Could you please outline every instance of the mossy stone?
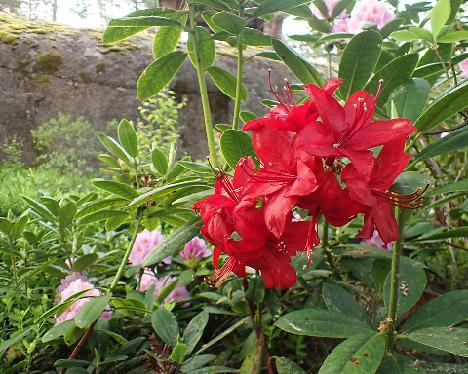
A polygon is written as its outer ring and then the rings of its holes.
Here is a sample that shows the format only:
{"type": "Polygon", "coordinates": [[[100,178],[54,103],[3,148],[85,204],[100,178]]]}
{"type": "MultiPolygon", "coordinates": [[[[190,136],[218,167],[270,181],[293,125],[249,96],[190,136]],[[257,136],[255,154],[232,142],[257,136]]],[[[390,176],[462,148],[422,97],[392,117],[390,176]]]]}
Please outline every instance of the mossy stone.
{"type": "Polygon", "coordinates": [[[36,64],[40,71],[44,74],[50,75],[56,73],[59,69],[62,63],[62,56],[58,51],[54,50],[49,50],[51,51],[42,52],[38,54],[35,58],[36,64]]]}

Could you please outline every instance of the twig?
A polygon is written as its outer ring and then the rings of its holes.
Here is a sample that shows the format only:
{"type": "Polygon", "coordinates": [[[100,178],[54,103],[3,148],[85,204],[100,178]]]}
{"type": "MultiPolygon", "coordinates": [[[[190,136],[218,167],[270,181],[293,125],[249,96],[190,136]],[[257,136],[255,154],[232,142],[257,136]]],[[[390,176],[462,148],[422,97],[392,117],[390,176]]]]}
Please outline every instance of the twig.
{"type": "Polygon", "coordinates": [[[71,353],[68,358],[69,360],[74,359],[77,357],[80,351],[83,347],[87,341],[89,337],[93,331],[96,322],[95,320],[88,328],[85,333],[81,338],[71,353]]]}

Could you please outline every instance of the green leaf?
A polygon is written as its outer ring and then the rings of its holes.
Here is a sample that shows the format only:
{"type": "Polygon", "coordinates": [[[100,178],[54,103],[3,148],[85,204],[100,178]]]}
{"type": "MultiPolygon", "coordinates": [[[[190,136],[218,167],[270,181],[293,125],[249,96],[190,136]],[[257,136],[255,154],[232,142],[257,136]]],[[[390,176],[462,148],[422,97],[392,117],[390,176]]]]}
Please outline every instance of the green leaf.
{"type": "Polygon", "coordinates": [[[128,154],[133,157],[137,157],[138,155],[137,134],[132,124],[128,120],[124,119],[119,123],[118,130],[118,135],[120,143],[128,154]]]}
{"type": "Polygon", "coordinates": [[[157,59],[146,68],[140,76],[137,82],[137,93],[140,100],[145,100],[158,93],[168,85],[173,78],[186,57],[186,54],[180,51],[174,51],[157,59]]]}
{"type": "Polygon", "coordinates": [[[186,346],[184,343],[178,342],[177,343],[172,352],[170,358],[178,364],[180,365],[182,363],[186,353],[186,346]]]}
{"type": "Polygon", "coordinates": [[[245,357],[239,370],[239,374],[260,374],[261,372],[263,359],[264,343],[262,342],[258,342],[251,350],[249,354],[245,357]]]}
{"type": "Polygon", "coordinates": [[[53,364],[58,368],[74,368],[78,366],[79,367],[87,367],[91,364],[90,362],[86,360],[74,359],[59,359],[53,364]]]}
{"type": "Polygon", "coordinates": [[[185,25],[187,20],[187,16],[188,15],[184,14],[178,17],[178,22],[179,20],[182,26],[168,26],[160,27],[157,32],[153,40],[152,51],[155,59],[162,56],[166,55],[172,52],[176,49],[185,25]]]}
{"type": "Polygon", "coordinates": [[[177,342],[177,337],[179,333],[179,329],[175,315],[164,308],[160,308],[152,315],[151,320],[151,324],[153,328],[156,333],[166,344],[175,345],[177,342]]]}
{"type": "Polygon", "coordinates": [[[86,225],[108,219],[113,218],[120,217],[124,218],[129,216],[129,213],[124,211],[114,210],[100,210],[89,214],[80,218],[79,223],[81,226],[86,225]]]}
{"type": "Polygon", "coordinates": [[[416,240],[418,241],[439,240],[447,239],[451,238],[464,237],[468,236],[468,226],[463,226],[457,228],[444,231],[428,235],[422,236],[421,237],[416,240]]]}
{"type": "Polygon", "coordinates": [[[304,370],[298,365],[296,363],[285,357],[275,357],[275,362],[278,373],[279,374],[305,374],[304,370]]]}
{"type": "Polygon", "coordinates": [[[110,198],[108,199],[101,199],[97,201],[83,207],[76,213],[75,218],[76,219],[80,219],[85,216],[92,213],[99,211],[105,208],[109,208],[121,205],[126,202],[126,200],[121,198],[110,198]]]}
{"type": "Polygon", "coordinates": [[[23,234],[24,231],[29,221],[29,217],[24,213],[23,214],[14,224],[11,231],[11,240],[14,241],[18,240],[23,234]]]}
{"type": "Polygon", "coordinates": [[[77,313],[75,319],[76,325],[80,328],[87,328],[95,321],[99,318],[105,309],[109,302],[111,298],[111,294],[101,296],[93,297],[85,303],[77,313]]]}
{"type": "Polygon", "coordinates": [[[423,40],[425,40],[431,43],[433,42],[433,37],[430,31],[420,27],[411,27],[410,26],[409,31],[415,35],[419,38],[423,40]]]}
{"type": "Polygon", "coordinates": [[[410,78],[394,89],[389,98],[389,102],[394,102],[399,116],[403,118],[407,118],[414,122],[422,112],[429,96],[430,86],[426,80],[419,78],[410,78]]]}
{"type": "Polygon", "coordinates": [[[403,195],[408,195],[414,192],[419,188],[424,188],[428,185],[432,185],[435,181],[432,177],[427,176],[415,171],[405,171],[399,175],[392,186],[391,185],[390,191],[403,195]]]}
{"type": "Polygon", "coordinates": [[[412,341],[434,348],[438,349],[460,356],[468,357],[468,328],[440,327],[431,327],[408,333],[405,337],[412,341]]]}
{"type": "Polygon", "coordinates": [[[247,20],[236,15],[231,13],[223,12],[217,12],[210,20],[218,27],[226,31],[231,34],[236,35],[240,34],[248,24],[247,20]]]}
{"type": "MultiPolygon", "coordinates": [[[[221,340],[241,326],[245,324],[246,322],[251,320],[251,316],[247,316],[238,321],[233,324],[228,328],[222,332],[220,333],[213,339],[209,342],[203,345],[195,354],[196,355],[197,355],[209,348],[221,340]]],[[[208,371],[208,373],[212,373],[210,372],[208,371]]],[[[223,372],[225,371],[220,371],[223,372]]]]}
{"type": "Polygon", "coordinates": [[[468,290],[456,290],[448,292],[430,301],[423,305],[407,320],[403,326],[404,331],[409,331],[422,328],[439,326],[437,327],[451,326],[460,323],[468,318],[468,290]]]}
{"type": "Polygon", "coordinates": [[[143,266],[151,266],[157,264],[167,257],[175,255],[183,246],[185,244],[195,237],[199,233],[202,223],[198,216],[180,227],[176,230],[168,237],[167,237],[158,245],[156,249],[149,254],[145,259],[143,266]]]}
{"type": "Polygon", "coordinates": [[[209,316],[209,312],[203,311],[197,315],[192,319],[190,321],[184,331],[182,339],[186,344],[187,348],[186,353],[188,356],[193,350],[202,336],[205,328],[208,322],[209,316]]]}
{"type": "Polygon", "coordinates": [[[63,235],[68,226],[72,224],[74,218],[77,212],[77,208],[75,204],[72,202],[65,202],[64,204],[60,206],[58,216],[59,230],[62,234],[63,235]]]}
{"type": "MultiPolygon", "coordinates": [[[[169,195],[174,193],[181,188],[191,186],[196,184],[201,180],[197,179],[195,180],[188,180],[171,184],[167,184],[160,187],[155,188],[148,191],[134,199],[127,207],[139,206],[149,201],[159,200],[169,195]]],[[[185,170],[182,166],[180,167],[185,170]]]]}
{"type": "Polygon", "coordinates": [[[370,331],[370,329],[365,321],[340,313],[326,310],[314,309],[304,309],[289,313],[279,318],[275,324],[279,328],[292,334],[321,337],[346,338],[364,332],[370,331]]]}
{"type": "Polygon", "coordinates": [[[280,11],[284,11],[288,9],[293,8],[306,3],[310,3],[310,0],[284,0],[280,1],[276,0],[263,0],[260,4],[253,12],[253,16],[257,17],[268,14],[280,11]]]}
{"type": "Polygon", "coordinates": [[[113,194],[123,198],[127,200],[132,200],[138,196],[136,190],[127,184],[115,181],[106,180],[102,179],[96,179],[91,182],[95,187],[99,189],[113,194]]]}
{"type": "Polygon", "coordinates": [[[252,143],[252,140],[248,134],[240,130],[227,130],[222,133],[220,140],[220,146],[223,156],[228,164],[234,170],[240,158],[248,156],[255,157],[255,154],[252,143]]]}
{"type": "Polygon", "coordinates": [[[436,4],[433,8],[430,14],[430,19],[432,34],[434,37],[434,39],[437,39],[440,32],[448,20],[450,15],[450,0],[438,0],[436,4]]]}
{"type": "MultiPolygon", "coordinates": [[[[289,68],[296,77],[304,84],[310,84],[323,85],[325,81],[321,75],[314,67],[288,47],[284,43],[277,39],[272,39],[272,45],[276,53],[281,59],[289,68]]],[[[274,0],[275,2],[278,0],[274,0]]]]}
{"type": "Polygon", "coordinates": [[[354,0],[341,0],[337,2],[332,11],[332,19],[333,19],[342,13],[353,1],[354,0]]]}
{"type": "Polygon", "coordinates": [[[189,3],[194,3],[204,5],[215,9],[230,10],[230,8],[226,3],[221,0],[189,0],[189,3]]]}
{"type": "Polygon", "coordinates": [[[405,21],[403,18],[397,18],[393,20],[384,25],[379,31],[383,38],[384,38],[388,37],[391,33],[398,29],[405,21]]]}
{"type": "Polygon", "coordinates": [[[319,374],[364,374],[375,373],[379,366],[384,354],[385,348],[385,340],[383,335],[370,333],[362,333],[351,337],[342,343],[338,345],[326,359],[319,371],[319,374]]]}
{"type": "MultiPolygon", "coordinates": [[[[397,319],[403,316],[420,298],[425,288],[426,282],[426,276],[424,270],[414,262],[409,260],[407,261],[402,261],[400,264],[399,278],[397,286],[398,290],[397,305],[397,319]]],[[[391,273],[389,273],[385,281],[384,288],[384,300],[386,308],[388,311],[390,297],[391,273]]]]}
{"type": "Polygon", "coordinates": [[[413,162],[421,161],[444,154],[464,149],[468,146],[468,130],[465,128],[451,133],[445,137],[441,138],[430,144],[419,152],[413,162]]]}
{"type": "Polygon", "coordinates": [[[324,282],[322,290],[322,296],[326,306],[330,311],[338,312],[349,315],[352,317],[358,318],[367,321],[368,317],[367,315],[360,305],[356,302],[354,298],[350,293],[340,286],[334,283],[324,282]]]}
{"type": "Polygon", "coordinates": [[[388,63],[375,73],[371,80],[365,88],[366,91],[374,93],[378,90],[380,80],[383,80],[382,89],[376,103],[380,105],[384,104],[387,100],[389,96],[396,87],[405,82],[410,78],[419,59],[418,54],[414,53],[398,57],[388,63]]]}
{"type": "Polygon", "coordinates": [[[70,319],[65,321],[58,325],[55,325],[42,336],[42,342],[45,343],[58,339],[59,337],[64,335],[67,331],[75,327],[76,327],[75,323],[73,319],[70,319]]]}
{"type": "Polygon", "coordinates": [[[389,36],[394,39],[398,41],[405,42],[409,42],[420,39],[419,38],[419,36],[418,36],[409,30],[398,30],[400,31],[395,31],[390,34],[389,36]]]}
{"type": "Polygon", "coordinates": [[[27,203],[29,208],[31,209],[47,222],[54,222],[55,220],[55,215],[43,204],[37,201],[26,196],[21,195],[21,196],[27,203]]]}
{"type": "Polygon", "coordinates": [[[154,168],[157,171],[162,175],[166,175],[166,174],[168,170],[168,159],[164,151],[158,148],[153,149],[153,150],[151,154],[151,161],[154,168]]]}
{"type": "Polygon", "coordinates": [[[328,33],[331,31],[330,28],[330,24],[325,20],[319,18],[312,14],[307,20],[310,27],[314,30],[316,30],[323,33],[328,33]]]}
{"type": "Polygon", "coordinates": [[[103,37],[103,44],[112,44],[122,40],[124,40],[145,30],[153,26],[152,25],[143,24],[149,20],[140,21],[138,17],[152,16],[156,18],[150,19],[151,23],[159,23],[159,26],[177,25],[179,23],[171,18],[161,17],[164,15],[173,16],[177,12],[173,10],[150,9],[146,10],[141,10],[129,14],[122,20],[116,19],[110,21],[108,27],[104,30],[103,37]],[[135,17],[135,21],[128,20],[135,17]]]}
{"type": "MultiPolygon", "coordinates": [[[[236,77],[227,71],[221,68],[213,66],[207,69],[207,71],[210,76],[215,84],[220,90],[222,92],[226,95],[234,99],[236,98],[236,77]]],[[[243,84],[241,87],[241,94],[240,98],[243,102],[247,97],[247,91],[243,84]]]]}
{"type": "Polygon", "coordinates": [[[245,45],[254,46],[271,46],[272,41],[271,37],[256,29],[254,29],[246,27],[244,30],[243,37],[243,41],[245,45]]]}
{"type": "Polygon", "coordinates": [[[80,272],[84,270],[93,264],[98,260],[98,255],[95,253],[89,253],[81,256],[76,260],[73,262],[72,269],[73,272],[80,272]]]}
{"type": "Polygon", "coordinates": [[[259,117],[254,113],[249,111],[241,111],[240,114],[240,118],[241,120],[244,124],[248,122],[257,118],[259,117]]]}
{"type": "Polygon", "coordinates": [[[433,103],[417,120],[414,125],[420,131],[427,131],[465,108],[468,101],[468,82],[464,82],[451,90],[433,103]]]}
{"type": "Polygon", "coordinates": [[[446,193],[463,192],[467,192],[468,190],[468,179],[467,179],[453,183],[450,183],[437,188],[428,192],[427,195],[430,196],[438,194],[446,193]]]}
{"type": "Polygon", "coordinates": [[[372,30],[368,30],[354,36],[346,46],[342,55],[339,66],[339,75],[344,81],[343,85],[339,89],[342,97],[345,99],[352,93],[365,87],[376,65],[381,53],[382,39],[379,33],[372,30]]]}
{"type": "Polygon", "coordinates": [[[442,35],[439,39],[438,37],[438,42],[443,43],[450,43],[462,41],[468,39],[468,30],[464,30],[460,31],[450,32],[449,33],[442,35]]]}
{"type": "Polygon", "coordinates": [[[98,137],[100,141],[109,152],[114,156],[119,159],[120,159],[130,165],[132,164],[130,160],[130,156],[118,142],[114,139],[110,137],[103,133],[98,133],[98,137]]]}
{"type": "Polygon", "coordinates": [[[197,26],[195,30],[191,33],[189,33],[187,44],[187,50],[189,57],[191,61],[194,66],[198,66],[197,59],[195,55],[194,42],[196,37],[198,40],[198,51],[202,69],[205,70],[214,64],[216,51],[215,50],[215,43],[213,38],[210,32],[201,26],[197,26]]]}
{"type": "Polygon", "coordinates": [[[180,372],[184,374],[187,373],[191,373],[195,370],[214,360],[217,356],[213,354],[205,354],[203,355],[193,356],[183,364],[180,368],[180,372]]]}

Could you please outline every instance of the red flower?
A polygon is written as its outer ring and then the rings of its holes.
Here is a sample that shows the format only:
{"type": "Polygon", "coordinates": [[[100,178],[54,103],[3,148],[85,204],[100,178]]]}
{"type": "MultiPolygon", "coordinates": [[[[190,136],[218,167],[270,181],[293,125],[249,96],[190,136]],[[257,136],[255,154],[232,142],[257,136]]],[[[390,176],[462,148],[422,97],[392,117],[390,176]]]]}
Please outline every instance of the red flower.
{"type": "Polygon", "coordinates": [[[399,195],[388,191],[391,186],[397,177],[406,168],[410,156],[404,153],[405,138],[385,145],[376,159],[369,176],[365,176],[354,166],[350,164],[345,167],[341,175],[342,180],[346,183],[350,198],[358,203],[362,204],[362,211],[365,215],[365,219],[364,226],[358,236],[364,239],[371,239],[375,227],[383,242],[386,244],[398,239],[398,227],[393,212],[393,206],[398,206],[404,208],[416,208],[420,206],[421,202],[420,197],[424,191],[420,190],[408,196],[399,195]]]}
{"type": "MultiPolygon", "coordinates": [[[[280,131],[299,131],[307,125],[316,120],[318,116],[317,108],[314,101],[307,101],[302,104],[296,104],[291,86],[288,80],[285,79],[285,85],[281,91],[277,86],[273,87],[271,81],[271,70],[269,76],[270,89],[274,96],[278,100],[279,104],[273,108],[267,116],[249,121],[243,128],[246,131],[255,131],[264,127],[270,127],[280,131]]],[[[331,94],[344,82],[340,79],[332,79],[321,88],[331,94]]],[[[303,88],[310,97],[309,89],[312,85],[304,85],[303,88]]]]}
{"type": "Polygon", "coordinates": [[[253,143],[256,154],[263,165],[257,171],[249,170],[243,165],[249,175],[248,183],[243,191],[246,198],[253,198],[264,197],[264,207],[265,223],[267,227],[276,237],[280,237],[283,233],[287,223],[291,221],[292,211],[300,197],[310,195],[318,186],[313,170],[314,163],[312,157],[305,155],[298,159],[295,150],[293,132],[278,131],[271,127],[264,126],[253,133],[253,143]]]}
{"type": "Polygon", "coordinates": [[[386,144],[396,139],[403,139],[416,130],[408,119],[396,119],[372,122],[375,105],[375,99],[373,95],[364,91],[359,91],[351,95],[343,108],[339,103],[330,93],[316,86],[310,84],[308,91],[316,105],[321,121],[306,127],[300,133],[297,143],[297,147],[302,149],[309,154],[322,157],[330,158],[332,164],[334,158],[347,157],[360,172],[364,175],[369,176],[373,163],[373,154],[369,149],[377,146],[386,144]]]}

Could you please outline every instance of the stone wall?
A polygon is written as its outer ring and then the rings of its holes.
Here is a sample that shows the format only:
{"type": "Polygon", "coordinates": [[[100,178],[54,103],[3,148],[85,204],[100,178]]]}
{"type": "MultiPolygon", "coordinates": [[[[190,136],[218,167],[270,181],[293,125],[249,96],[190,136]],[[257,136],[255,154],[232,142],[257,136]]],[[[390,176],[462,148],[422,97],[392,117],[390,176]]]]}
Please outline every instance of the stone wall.
{"type": "MultiPolygon", "coordinates": [[[[25,161],[32,162],[36,158],[31,146],[30,130],[61,113],[69,114],[73,117],[84,116],[94,124],[97,130],[104,129],[109,120],[124,118],[134,119],[137,114],[138,103],[135,90],[136,80],[143,69],[152,61],[151,50],[151,34],[143,35],[113,47],[104,47],[100,41],[100,30],[78,30],[55,24],[41,24],[14,18],[0,12],[0,140],[17,135],[25,145],[25,161]]],[[[188,104],[181,113],[179,120],[181,128],[182,150],[197,158],[203,157],[207,152],[201,108],[195,71],[187,59],[170,87],[178,96],[187,98],[188,104]]],[[[261,114],[266,110],[259,104],[260,98],[270,98],[267,68],[272,67],[276,78],[289,77],[289,73],[283,65],[268,59],[252,58],[245,64],[245,80],[250,96],[242,108],[261,114]]],[[[229,122],[233,107],[232,100],[220,93],[210,81],[208,85],[215,123],[229,122]]],[[[235,73],[235,58],[231,48],[219,44],[216,65],[235,73]]]]}

